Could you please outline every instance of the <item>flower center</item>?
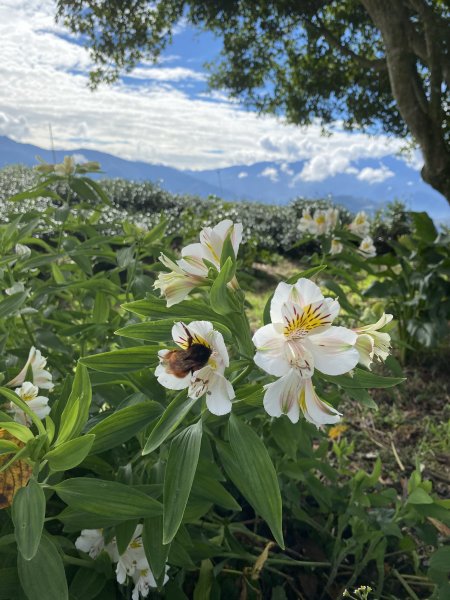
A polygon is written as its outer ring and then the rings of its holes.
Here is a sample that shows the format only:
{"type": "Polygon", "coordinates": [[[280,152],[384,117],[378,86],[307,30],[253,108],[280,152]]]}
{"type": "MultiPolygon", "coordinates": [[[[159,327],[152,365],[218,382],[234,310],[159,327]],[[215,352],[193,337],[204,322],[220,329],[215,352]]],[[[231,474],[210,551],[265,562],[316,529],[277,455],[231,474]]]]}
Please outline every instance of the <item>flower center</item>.
{"type": "Polygon", "coordinates": [[[290,340],[302,339],[308,335],[311,330],[332,323],[329,319],[331,313],[325,314],[321,314],[321,309],[324,303],[320,303],[314,306],[310,304],[303,308],[302,312],[298,311],[295,305],[292,308],[292,314],[290,317],[284,316],[286,323],[283,332],[286,338],[290,340]]]}

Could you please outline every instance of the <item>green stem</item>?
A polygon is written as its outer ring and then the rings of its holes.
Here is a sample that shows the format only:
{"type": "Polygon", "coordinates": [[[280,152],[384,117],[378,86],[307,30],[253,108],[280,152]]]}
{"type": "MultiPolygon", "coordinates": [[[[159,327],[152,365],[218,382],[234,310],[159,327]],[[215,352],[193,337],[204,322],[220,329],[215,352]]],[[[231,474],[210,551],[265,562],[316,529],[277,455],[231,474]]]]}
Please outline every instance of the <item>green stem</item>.
{"type": "Polygon", "coordinates": [[[254,367],[254,363],[251,363],[244,368],[242,372],[238,375],[236,377],[232,382],[233,386],[237,385],[239,383],[252,371],[254,367]]]}
{"type": "Polygon", "coordinates": [[[408,593],[410,598],[413,600],[420,600],[419,598],[412,589],[402,576],[396,569],[392,569],[392,572],[404,588],[408,593]]]}
{"type": "Polygon", "coordinates": [[[26,330],[32,345],[36,347],[36,342],[33,334],[24,315],[21,312],[20,316],[23,324],[26,330]]]}

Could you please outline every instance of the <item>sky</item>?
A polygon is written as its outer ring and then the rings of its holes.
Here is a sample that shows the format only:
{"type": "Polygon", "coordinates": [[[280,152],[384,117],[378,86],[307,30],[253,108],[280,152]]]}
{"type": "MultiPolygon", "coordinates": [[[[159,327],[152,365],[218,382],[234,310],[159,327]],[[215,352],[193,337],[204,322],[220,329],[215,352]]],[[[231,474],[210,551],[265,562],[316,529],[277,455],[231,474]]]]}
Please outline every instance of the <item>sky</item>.
{"type": "MultiPolygon", "coordinates": [[[[2,0],[0,7],[0,133],[20,142],[31,143],[44,148],[50,148],[49,124],[51,124],[55,147],[64,149],[87,148],[99,150],[128,159],[192,170],[211,169],[276,160],[284,169],[289,169],[288,162],[305,161],[300,171],[291,175],[299,181],[320,181],[339,173],[351,173],[369,184],[383,181],[393,175],[382,159],[398,153],[404,142],[381,135],[370,137],[364,134],[343,132],[336,123],[332,137],[324,137],[318,124],[303,128],[285,124],[282,119],[258,115],[241,107],[238,102],[229,100],[224,94],[208,91],[203,63],[216,57],[221,43],[209,34],[196,32],[183,25],[179,27],[172,46],[168,48],[157,66],[142,64],[114,86],[102,86],[93,93],[87,86],[91,63],[88,51],[59,24],[54,21],[55,5],[54,0],[2,0]],[[357,160],[376,159],[379,166],[358,168],[357,160]]],[[[421,167],[417,156],[412,160],[415,168],[421,167]]]]}

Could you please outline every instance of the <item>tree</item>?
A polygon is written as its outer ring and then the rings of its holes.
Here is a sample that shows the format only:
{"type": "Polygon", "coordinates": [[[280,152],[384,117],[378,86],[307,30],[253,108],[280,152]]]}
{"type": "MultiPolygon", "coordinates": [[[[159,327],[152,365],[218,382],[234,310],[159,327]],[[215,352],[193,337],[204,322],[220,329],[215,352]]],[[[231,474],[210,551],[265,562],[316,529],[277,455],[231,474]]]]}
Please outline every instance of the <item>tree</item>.
{"type": "Polygon", "coordinates": [[[421,149],[424,159],[422,178],[450,201],[450,127],[449,118],[450,58],[448,53],[450,5],[447,0],[157,0],[57,0],[57,15],[73,32],[83,35],[97,66],[91,74],[92,86],[116,80],[122,71],[130,71],[143,58],[156,61],[162,50],[170,43],[174,27],[184,18],[193,25],[212,31],[223,39],[221,58],[212,68],[211,86],[223,88],[259,111],[283,114],[293,124],[307,124],[316,119],[325,125],[338,119],[348,127],[412,138],[421,149]]]}

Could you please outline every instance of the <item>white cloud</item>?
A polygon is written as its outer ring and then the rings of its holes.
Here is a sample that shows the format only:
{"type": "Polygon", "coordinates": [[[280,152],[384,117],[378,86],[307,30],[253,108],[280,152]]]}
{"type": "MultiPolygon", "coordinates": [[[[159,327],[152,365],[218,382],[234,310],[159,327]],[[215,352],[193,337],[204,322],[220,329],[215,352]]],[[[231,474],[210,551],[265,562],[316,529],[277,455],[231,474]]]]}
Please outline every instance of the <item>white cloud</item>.
{"type": "Polygon", "coordinates": [[[279,177],[277,169],[272,167],[267,167],[257,176],[262,177],[263,177],[267,178],[274,183],[278,181],[279,177]]]}
{"type": "Polygon", "coordinates": [[[294,175],[294,172],[288,163],[282,163],[280,166],[280,170],[287,175],[290,176],[294,175]]]}
{"type": "Polygon", "coordinates": [[[243,171],[238,174],[238,178],[241,179],[246,178],[248,175],[248,173],[244,171],[243,171]]]}
{"type": "MultiPolygon", "coordinates": [[[[54,22],[55,0],[3,0],[0,6],[0,34],[2,41],[2,60],[0,64],[0,131],[18,141],[32,143],[45,148],[50,148],[48,125],[52,125],[55,147],[70,150],[82,148],[97,149],[129,159],[189,169],[209,169],[267,161],[276,161],[281,165],[280,170],[288,174],[283,164],[294,161],[305,161],[302,171],[295,177],[309,181],[317,181],[354,168],[351,162],[363,158],[382,158],[399,150],[401,142],[384,136],[372,137],[358,133],[348,133],[336,128],[332,137],[323,137],[318,123],[305,128],[284,124],[281,119],[271,116],[260,117],[240,107],[236,101],[230,101],[221,93],[203,94],[192,97],[182,87],[203,80],[203,73],[162,61],[162,66],[145,63],[129,75],[134,78],[133,85],[121,83],[92,92],[87,87],[89,69],[91,65],[89,53],[64,31],[62,26],[54,22]]],[[[263,175],[272,180],[278,173],[263,175]]]]}
{"type": "Polygon", "coordinates": [[[384,165],[381,165],[380,168],[375,168],[367,167],[363,169],[358,173],[357,178],[358,180],[366,182],[370,184],[380,183],[384,181],[389,178],[394,176],[394,172],[384,165]]]}

